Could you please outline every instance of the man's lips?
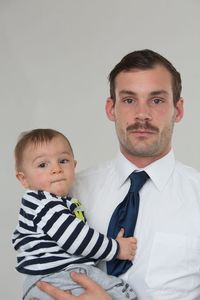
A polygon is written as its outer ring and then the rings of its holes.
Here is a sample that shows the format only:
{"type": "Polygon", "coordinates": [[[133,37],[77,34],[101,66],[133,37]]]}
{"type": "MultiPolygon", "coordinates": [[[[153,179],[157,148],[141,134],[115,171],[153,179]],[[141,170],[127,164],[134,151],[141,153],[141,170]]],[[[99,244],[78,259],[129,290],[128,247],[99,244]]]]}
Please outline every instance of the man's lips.
{"type": "Polygon", "coordinates": [[[130,133],[141,134],[155,134],[155,131],[146,130],[140,129],[138,130],[129,130],[130,133]]]}
{"type": "Polygon", "coordinates": [[[128,134],[135,137],[136,138],[141,139],[139,138],[143,139],[147,139],[154,135],[155,133],[155,132],[144,130],[133,130],[135,131],[131,131],[127,132],[130,133],[128,134]]]}
{"type": "Polygon", "coordinates": [[[142,124],[138,123],[134,123],[136,124],[130,125],[127,127],[127,132],[133,133],[136,134],[145,135],[158,133],[159,131],[159,129],[155,127],[148,123],[142,124]]]}

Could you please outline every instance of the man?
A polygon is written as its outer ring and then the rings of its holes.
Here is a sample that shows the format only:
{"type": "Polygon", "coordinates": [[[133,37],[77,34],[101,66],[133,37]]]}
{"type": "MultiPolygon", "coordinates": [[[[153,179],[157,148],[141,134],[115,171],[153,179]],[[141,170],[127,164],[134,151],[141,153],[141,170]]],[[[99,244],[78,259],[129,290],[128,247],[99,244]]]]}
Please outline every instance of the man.
{"type": "MultiPolygon", "coordinates": [[[[116,158],[96,168],[81,172],[78,176],[74,191],[74,195],[82,200],[85,208],[89,224],[106,235],[111,217],[115,209],[123,200],[130,186],[129,174],[137,170],[144,170],[150,177],[140,191],[139,210],[134,235],[137,239],[137,249],[133,264],[121,277],[134,287],[139,300],[195,300],[200,299],[200,173],[193,169],[175,160],[172,145],[172,137],[174,124],[182,120],[183,114],[183,100],[181,96],[181,79],[180,75],[170,62],[160,55],[150,50],[142,50],[133,52],[125,56],[114,68],[109,75],[110,87],[110,96],[106,102],[106,112],[108,117],[115,125],[120,150],[116,158]]],[[[105,266],[100,266],[105,270],[105,266]]]]}
{"type": "Polygon", "coordinates": [[[140,198],[139,211],[134,235],[137,239],[137,251],[131,268],[122,276],[135,290],[139,300],[164,300],[177,299],[188,300],[200,299],[200,174],[195,170],[180,163],[175,160],[172,145],[172,137],[174,124],[182,120],[183,114],[183,100],[181,96],[181,79],[180,75],[170,62],[160,55],[150,50],[142,50],[133,52],[125,56],[114,68],[109,75],[110,87],[110,96],[106,102],[106,112],[109,119],[114,122],[119,143],[120,151],[115,159],[96,168],[81,172],[78,176],[74,193],[84,204],[89,224],[98,230],[106,234],[111,216],[117,205],[124,199],[130,185],[129,175],[136,170],[145,170],[150,177],[140,192],[140,198]]]}

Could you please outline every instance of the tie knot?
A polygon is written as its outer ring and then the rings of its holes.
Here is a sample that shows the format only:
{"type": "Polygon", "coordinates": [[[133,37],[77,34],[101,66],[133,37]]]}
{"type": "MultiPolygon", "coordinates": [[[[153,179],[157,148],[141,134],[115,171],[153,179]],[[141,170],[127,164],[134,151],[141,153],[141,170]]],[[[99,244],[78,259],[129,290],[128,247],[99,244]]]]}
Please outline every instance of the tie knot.
{"type": "Polygon", "coordinates": [[[129,177],[130,177],[131,182],[130,191],[133,192],[138,192],[142,187],[145,183],[149,177],[147,173],[144,171],[137,172],[133,171],[135,172],[131,173],[129,177]]]}

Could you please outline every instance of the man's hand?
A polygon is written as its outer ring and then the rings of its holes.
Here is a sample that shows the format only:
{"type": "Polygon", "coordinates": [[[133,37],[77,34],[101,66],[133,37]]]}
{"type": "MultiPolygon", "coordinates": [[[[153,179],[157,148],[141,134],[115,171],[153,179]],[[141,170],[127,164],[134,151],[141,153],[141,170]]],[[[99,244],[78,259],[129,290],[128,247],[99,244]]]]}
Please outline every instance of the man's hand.
{"type": "MultiPolygon", "coordinates": [[[[85,290],[81,295],[77,296],[72,295],[67,291],[63,291],[57,288],[46,282],[41,281],[37,283],[38,288],[39,288],[44,292],[45,292],[56,300],[108,300],[112,300],[111,296],[110,296],[96,283],[91,279],[84,274],[80,273],[72,272],[70,274],[72,279],[78,284],[84,288],[85,290]]],[[[33,298],[30,300],[38,300],[40,299],[33,298]]]]}

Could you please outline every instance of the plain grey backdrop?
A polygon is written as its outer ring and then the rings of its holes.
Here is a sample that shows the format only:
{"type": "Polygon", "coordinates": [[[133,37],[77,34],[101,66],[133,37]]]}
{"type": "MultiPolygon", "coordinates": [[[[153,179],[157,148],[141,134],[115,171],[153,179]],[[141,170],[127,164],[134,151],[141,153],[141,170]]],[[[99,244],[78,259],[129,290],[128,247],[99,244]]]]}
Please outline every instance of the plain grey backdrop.
{"type": "Polygon", "coordinates": [[[1,160],[0,165],[1,198],[0,221],[1,242],[0,253],[0,284],[1,298],[12,300],[20,299],[22,278],[15,270],[15,254],[11,244],[11,235],[16,225],[20,200],[23,190],[15,178],[13,154],[13,149],[19,134],[23,131],[40,127],[51,127],[59,130],[68,136],[73,146],[78,165],[77,171],[104,160],[109,159],[117,152],[118,144],[115,136],[113,124],[107,120],[104,111],[105,100],[109,93],[107,78],[109,72],[124,55],[134,50],[149,48],[159,52],[169,59],[182,74],[183,86],[183,96],[185,100],[185,113],[184,120],[175,126],[174,147],[177,158],[194,167],[200,169],[199,151],[200,147],[199,135],[200,87],[200,0],[194,0],[81,0],[0,0],[0,99],[1,103],[0,116],[0,135],[1,139],[0,156],[1,160]]]}

